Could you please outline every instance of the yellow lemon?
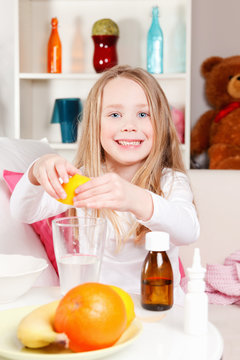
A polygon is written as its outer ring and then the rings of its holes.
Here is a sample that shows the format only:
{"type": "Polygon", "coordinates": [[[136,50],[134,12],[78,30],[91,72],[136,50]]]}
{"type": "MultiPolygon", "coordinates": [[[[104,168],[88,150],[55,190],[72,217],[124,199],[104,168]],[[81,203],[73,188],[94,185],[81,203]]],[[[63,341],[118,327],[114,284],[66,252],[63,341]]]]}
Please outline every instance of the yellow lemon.
{"type": "Polygon", "coordinates": [[[59,199],[57,200],[64,204],[73,205],[73,198],[76,194],[75,193],[75,189],[79,186],[90,180],[88,177],[79,174],[75,174],[75,175],[71,177],[67,183],[62,184],[62,186],[65,191],[67,195],[68,196],[64,199],[59,199]]]}
{"type": "Polygon", "coordinates": [[[126,309],[127,315],[127,323],[126,328],[129,326],[136,316],[135,313],[134,309],[134,305],[133,301],[131,297],[127,292],[120,288],[116,286],[110,285],[111,288],[115,291],[116,291],[123,301],[126,309]]]}

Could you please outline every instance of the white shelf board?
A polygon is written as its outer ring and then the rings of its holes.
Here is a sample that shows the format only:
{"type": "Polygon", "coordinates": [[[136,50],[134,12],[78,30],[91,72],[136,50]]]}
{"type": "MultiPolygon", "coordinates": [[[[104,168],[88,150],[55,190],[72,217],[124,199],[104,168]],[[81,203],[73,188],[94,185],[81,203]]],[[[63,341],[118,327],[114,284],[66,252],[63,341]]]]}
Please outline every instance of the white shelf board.
{"type": "MultiPolygon", "coordinates": [[[[63,73],[59,74],[41,73],[19,73],[19,78],[23,80],[97,80],[101,75],[101,73],[63,73]]],[[[167,80],[176,79],[185,79],[187,74],[183,73],[169,73],[167,74],[154,74],[153,76],[157,79],[167,80]]]]}
{"type": "Polygon", "coordinates": [[[92,73],[63,73],[59,74],[41,73],[19,73],[19,78],[24,80],[85,80],[83,79],[90,80],[95,80],[100,77],[100,74],[92,73]]]}
{"type": "MultiPolygon", "coordinates": [[[[141,3],[145,4],[146,3],[154,3],[152,4],[156,6],[156,0],[71,0],[71,1],[75,2],[74,1],[82,3],[86,3],[93,5],[99,5],[99,1],[101,1],[101,3],[104,7],[105,2],[107,4],[111,4],[115,2],[116,3],[128,3],[129,5],[129,2],[137,3],[141,4],[141,3]]],[[[63,2],[70,2],[70,0],[27,0],[30,2],[36,3],[37,2],[54,2],[58,1],[63,2]]],[[[162,0],[157,0],[160,1],[162,0]]],[[[176,1],[178,0],[174,0],[176,1]]]]}
{"type": "Polygon", "coordinates": [[[49,143],[49,144],[53,149],[60,150],[76,150],[77,148],[77,143],[49,143]]]}

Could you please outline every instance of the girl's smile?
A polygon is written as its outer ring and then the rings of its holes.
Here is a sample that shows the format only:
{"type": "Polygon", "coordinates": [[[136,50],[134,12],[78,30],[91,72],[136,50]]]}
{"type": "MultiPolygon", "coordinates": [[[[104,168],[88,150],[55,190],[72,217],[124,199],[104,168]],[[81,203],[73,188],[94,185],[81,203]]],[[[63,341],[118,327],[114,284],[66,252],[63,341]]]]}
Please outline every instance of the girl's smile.
{"type": "Polygon", "coordinates": [[[144,140],[130,139],[132,140],[128,139],[118,139],[116,140],[115,140],[118,144],[119,145],[123,147],[124,148],[135,147],[140,146],[143,141],[144,140]]]}
{"type": "Polygon", "coordinates": [[[120,166],[133,166],[135,172],[141,166],[149,154],[151,150],[153,142],[153,129],[149,112],[149,108],[146,96],[142,87],[132,80],[122,77],[118,77],[108,82],[104,89],[102,103],[101,128],[101,144],[104,150],[107,166],[116,171],[120,166]]]}

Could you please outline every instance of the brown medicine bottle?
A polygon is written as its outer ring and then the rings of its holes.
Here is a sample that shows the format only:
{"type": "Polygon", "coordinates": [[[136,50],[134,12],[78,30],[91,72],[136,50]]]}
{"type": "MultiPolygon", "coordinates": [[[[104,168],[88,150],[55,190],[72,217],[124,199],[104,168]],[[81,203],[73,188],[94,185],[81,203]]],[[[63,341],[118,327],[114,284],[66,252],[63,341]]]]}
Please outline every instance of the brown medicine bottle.
{"type": "Polygon", "coordinates": [[[169,248],[169,234],[165,232],[159,232],[150,232],[146,234],[145,247],[148,252],[143,264],[141,278],[141,303],[144,309],[158,311],[162,311],[170,309],[173,304],[173,273],[170,261],[166,252],[169,248]]]}
{"type": "Polygon", "coordinates": [[[47,69],[48,73],[61,73],[62,71],[62,50],[60,38],[58,32],[58,20],[56,17],[51,19],[52,30],[49,38],[48,45],[48,60],[47,69]]]}

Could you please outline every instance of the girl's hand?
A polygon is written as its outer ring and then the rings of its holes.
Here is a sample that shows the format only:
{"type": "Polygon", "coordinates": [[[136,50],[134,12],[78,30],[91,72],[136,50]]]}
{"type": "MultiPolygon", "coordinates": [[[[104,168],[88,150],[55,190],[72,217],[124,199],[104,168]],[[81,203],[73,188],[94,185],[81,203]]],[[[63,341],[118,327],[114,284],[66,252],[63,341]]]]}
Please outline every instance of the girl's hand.
{"type": "Polygon", "coordinates": [[[151,218],[153,210],[153,204],[151,195],[144,189],[132,184],[125,180],[115,173],[106,173],[108,174],[95,178],[80,186],[75,190],[76,194],[74,201],[74,207],[84,207],[97,209],[106,208],[119,211],[128,211],[133,213],[138,219],[147,220],[151,218]]]}
{"type": "Polygon", "coordinates": [[[62,199],[66,197],[66,194],[61,185],[59,178],[61,178],[64,183],[67,183],[69,179],[69,176],[73,176],[74,174],[79,173],[79,170],[66,160],[58,155],[54,154],[48,154],[39,158],[32,166],[29,171],[29,179],[32,184],[37,185],[41,185],[48,194],[56,199],[62,198],[62,199]]]}

